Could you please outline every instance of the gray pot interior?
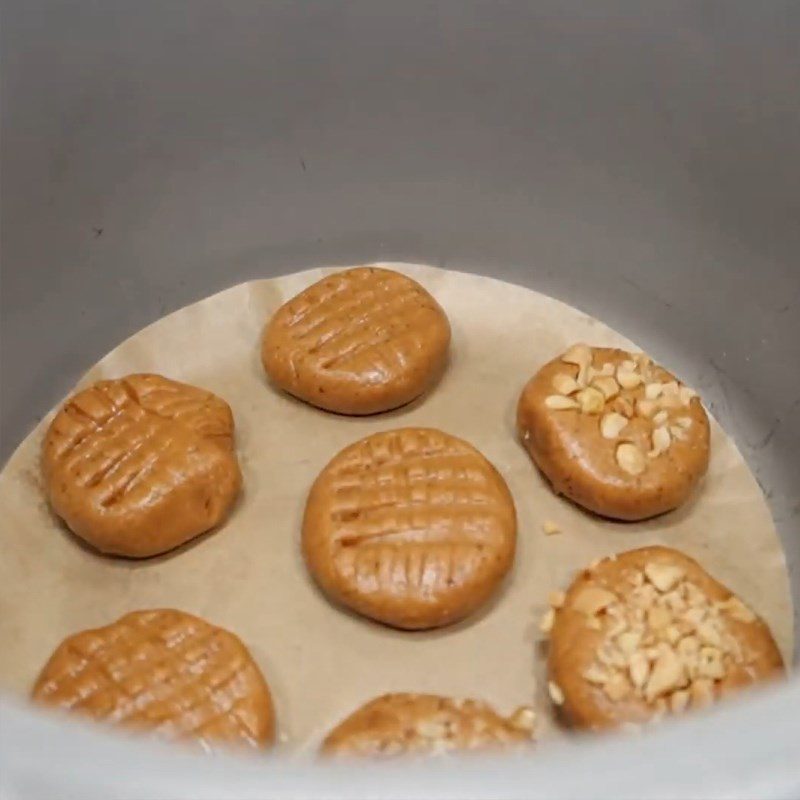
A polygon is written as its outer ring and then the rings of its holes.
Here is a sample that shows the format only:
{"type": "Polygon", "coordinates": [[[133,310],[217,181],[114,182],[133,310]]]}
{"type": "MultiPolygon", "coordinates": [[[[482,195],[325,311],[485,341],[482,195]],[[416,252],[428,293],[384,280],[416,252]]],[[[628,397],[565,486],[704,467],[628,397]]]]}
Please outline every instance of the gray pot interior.
{"type": "Polygon", "coordinates": [[[238,282],[317,265],[382,260],[419,261],[487,274],[535,288],[586,310],[638,342],[700,389],[714,413],[736,439],[770,502],[794,573],[800,556],[800,10],[798,2],[526,2],[337,0],[284,2],[12,0],[4,4],[2,32],[2,293],[0,297],[0,456],[4,460],[35,423],[86,368],[125,337],[173,309],[238,282]]]}

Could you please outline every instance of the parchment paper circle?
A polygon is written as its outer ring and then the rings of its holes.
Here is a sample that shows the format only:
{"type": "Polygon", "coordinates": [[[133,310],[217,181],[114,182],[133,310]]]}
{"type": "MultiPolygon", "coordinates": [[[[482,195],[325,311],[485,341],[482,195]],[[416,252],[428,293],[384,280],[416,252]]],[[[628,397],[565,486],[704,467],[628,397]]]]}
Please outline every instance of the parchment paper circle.
{"type": "Polygon", "coordinates": [[[396,689],[485,698],[504,711],[531,701],[542,715],[544,735],[553,730],[542,680],[543,654],[537,624],[551,589],[564,586],[574,571],[600,555],[659,542],[685,550],[740,595],[769,622],[788,663],[792,647],[792,606],[784,555],[765,500],[734,443],[713,423],[711,468],[702,489],[686,507],[648,523],[620,524],[593,518],[552,494],[515,438],[514,409],[522,385],[538,367],[575,341],[631,348],[631,343],[598,321],[552,298],[495,279],[419,265],[387,264],[422,282],[445,308],[453,327],[452,359],[443,380],[431,394],[399,411],[367,418],[338,417],[304,405],[268,385],[258,357],[259,335],[270,314],[286,299],[333,269],[319,269],[238,285],[167,316],[128,339],[94,366],[79,384],[139,371],[157,372],[210,389],[225,398],[234,409],[245,490],[231,518],[221,529],[170,555],[142,562],[102,557],[80,545],[49,511],[40,488],[39,447],[49,416],[22,443],[0,475],[2,557],[0,561],[0,641],[6,642],[0,665],[0,687],[25,694],[48,655],[63,637],[80,629],[106,624],[128,611],[148,607],[175,607],[200,615],[237,633],[251,649],[273,688],[281,737],[291,747],[313,747],[327,729],[371,696],[396,689]],[[474,443],[503,474],[514,496],[519,519],[519,546],[513,574],[490,606],[459,625],[427,634],[392,631],[331,606],[310,581],[299,554],[300,525],[306,494],[316,474],[340,448],[372,432],[407,425],[434,426],[474,443]],[[555,520],[564,532],[550,537],[541,532],[544,520],[555,520]]]}

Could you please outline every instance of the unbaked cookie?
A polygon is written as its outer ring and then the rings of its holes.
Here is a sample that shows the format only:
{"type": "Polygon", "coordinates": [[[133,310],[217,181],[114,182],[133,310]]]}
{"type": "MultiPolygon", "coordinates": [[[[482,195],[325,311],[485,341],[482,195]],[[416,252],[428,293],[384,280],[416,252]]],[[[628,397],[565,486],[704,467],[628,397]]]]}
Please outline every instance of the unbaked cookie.
{"type": "Polygon", "coordinates": [[[242,642],[234,634],[184,612],[173,610],[149,610],[130,613],[106,627],[81,632],[67,638],[53,653],[31,691],[35,702],[79,713],[98,720],[152,732],[165,739],[194,739],[209,747],[214,743],[245,744],[261,748],[274,741],[274,716],[270,692],[262,674],[242,642]]]}
{"type": "Polygon", "coordinates": [[[415,281],[394,271],[373,267],[361,267],[334,274],[312,285],[278,309],[265,329],[262,341],[262,362],[269,377],[283,390],[317,407],[344,414],[360,415],[381,412],[407,404],[431,387],[445,368],[450,339],[450,326],[444,311],[427,291],[415,281]]]}
{"type": "Polygon", "coordinates": [[[621,350],[577,345],[545,366],[526,384],[519,401],[517,415],[518,432],[527,451],[557,492],[598,515],[623,520],[641,520],[672,510],[685,502],[708,468],[710,431],[708,418],[697,395],[641,353],[634,355],[621,350]]]}
{"type": "Polygon", "coordinates": [[[731,691],[783,674],[783,660],[767,625],[727,588],[715,580],[694,560],[673,549],[655,546],[625,552],[605,559],[578,574],[567,592],[551,595],[551,607],[542,621],[542,629],[549,633],[549,687],[551,697],[569,723],[579,728],[598,729],[641,724],[689,709],[702,708],[731,691]]]}
{"type": "Polygon", "coordinates": [[[532,709],[523,706],[508,718],[502,717],[487,704],[476,700],[458,700],[427,694],[394,693],[381,696],[362,706],[333,729],[323,742],[322,751],[325,755],[386,757],[407,754],[432,754],[458,750],[474,750],[531,743],[536,718],[532,709]]]}
{"type": "Polygon", "coordinates": [[[398,628],[419,629],[443,626],[465,617],[489,599],[513,563],[516,538],[516,512],[506,483],[494,468],[472,445],[435,429],[409,428],[375,434],[346,447],[321,471],[308,497],[303,525],[303,553],[310,572],[327,596],[363,615],[398,628]]]}
{"type": "Polygon", "coordinates": [[[168,551],[221,523],[239,493],[241,478],[233,441],[234,425],[230,406],[210,392],[156,375],[137,374],[116,380],[99,381],[70,398],[56,415],[46,434],[43,446],[44,486],[52,507],[74,533],[102,552],[132,557],[146,557],[168,551]]]}

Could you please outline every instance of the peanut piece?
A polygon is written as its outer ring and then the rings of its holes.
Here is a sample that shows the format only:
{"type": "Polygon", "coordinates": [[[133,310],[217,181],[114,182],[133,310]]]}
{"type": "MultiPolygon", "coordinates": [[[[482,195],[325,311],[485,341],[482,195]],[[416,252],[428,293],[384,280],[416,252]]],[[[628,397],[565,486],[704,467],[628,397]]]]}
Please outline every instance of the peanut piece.
{"type": "Polygon", "coordinates": [[[700,676],[712,679],[721,679],[726,675],[726,670],[723,661],[723,654],[719,649],[712,647],[703,647],[700,651],[700,656],[698,670],[700,676]]]}
{"type": "Polygon", "coordinates": [[[627,426],[628,422],[627,418],[616,412],[612,412],[602,417],[600,427],[603,438],[611,440],[618,438],[623,429],[627,426]]]}
{"type": "Polygon", "coordinates": [[[653,424],[658,427],[663,426],[668,420],[668,411],[662,410],[654,415],[653,420],[653,424]]]}
{"type": "Polygon", "coordinates": [[[602,367],[600,371],[600,375],[607,377],[612,377],[615,373],[615,368],[613,362],[607,362],[602,365],[602,367]]]}
{"type": "Polygon", "coordinates": [[[561,395],[551,395],[545,398],[545,404],[549,409],[556,410],[563,410],[578,409],[580,404],[568,397],[561,395]]]}
{"type": "Polygon", "coordinates": [[[553,535],[557,534],[561,532],[561,530],[557,523],[551,520],[545,520],[542,525],[542,529],[545,535],[553,535]]]}
{"type": "Polygon", "coordinates": [[[616,451],[616,460],[618,465],[621,469],[629,474],[636,476],[642,474],[646,468],[646,462],[644,456],[637,446],[631,443],[624,443],[619,445],[616,451]]]}
{"type": "Polygon", "coordinates": [[[719,628],[710,620],[701,622],[697,627],[697,635],[702,644],[718,648],[722,646],[722,637],[719,628]]]}
{"type": "Polygon", "coordinates": [[[572,608],[577,611],[581,612],[588,616],[594,616],[608,606],[616,601],[616,596],[612,593],[600,587],[590,585],[583,588],[572,602],[572,608]]]}
{"type": "Polygon", "coordinates": [[[558,394],[568,396],[578,391],[580,387],[576,380],[572,376],[562,373],[555,375],[552,381],[552,385],[558,394]]]}
{"type": "Polygon", "coordinates": [[[655,414],[658,407],[656,402],[653,400],[641,399],[637,401],[636,410],[638,415],[647,418],[651,418],[655,414]]]}
{"type": "Polygon", "coordinates": [[[555,612],[553,608],[549,608],[542,617],[539,626],[540,631],[545,634],[550,633],[553,627],[555,616],[555,612]]]}
{"type": "Polygon", "coordinates": [[[564,694],[558,685],[552,681],[548,681],[548,693],[553,703],[558,706],[562,705],[564,702],[564,694]]]}
{"type": "Polygon", "coordinates": [[[624,370],[621,365],[616,374],[617,383],[624,389],[634,389],[640,385],[643,381],[642,377],[638,372],[624,370]]]}
{"type": "Polygon", "coordinates": [[[662,649],[654,665],[645,689],[645,699],[650,702],[667,693],[684,685],[686,681],[686,675],[684,667],[673,650],[669,647],[662,649]]]}
{"type": "Polygon", "coordinates": [[[615,673],[603,687],[604,692],[612,702],[618,702],[629,696],[631,687],[627,679],[623,673],[615,673]]]}
{"type": "Polygon", "coordinates": [[[656,400],[663,394],[663,384],[657,382],[650,383],[645,386],[645,398],[652,401],[656,400]]]}
{"type": "Polygon", "coordinates": [[[447,734],[447,728],[441,723],[430,720],[421,720],[415,726],[418,733],[425,738],[430,739],[443,739],[447,734]]]}
{"type": "Polygon", "coordinates": [[[648,624],[653,631],[658,631],[667,627],[672,621],[672,617],[668,610],[659,606],[655,606],[649,609],[647,617],[648,624]]]}
{"type": "Polygon", "coordinates": [[[565,363],[572,364],[581,367],[586,367],[590,365],[592,361],[592,352],[590,347],[584,344],[576,344],[570,348],[562,355],[561,360],[565,363]]]}
{"type": "Polygon", "coordinates": [[[616,639],[617,644],[620,649],[626,656],[631,657],[635,652],[639,646],[642,636],[639,632],[629,630],[625,630],[618,635],[616,639]]]}
{"type": "Polygon", "coordinates": [[[629,419],[633,417],[635,409],[633,402],[629,399],[621,396],[619,396],[612,401],[612,409],[616,412],[629,419]]]}
{"type": "Polygon", "coordinates": [[[657,427],[654,431],[652,436],[653,448],[647,455],[651,458],[655,458],[668,450],[671,444],[671,436],[669,430],[665,427],[657,427]]]}
{"type": "Polygon", "coordinates": [[[669,431],[673,439],[680,441],[686,441],[688,437],[686,430],[676,425],[669,426],[669,431]]]}
{"type": "Polygon", "coordinates": [[[675,565],[662,563],[654,561],[645,565],[644,570],[644,574],[650,582],[659,592],[666,593],[673,589],[680,579],[684,577],[685,573],[683,569],[675,565]]]}
{"type": "Polygon", "coordinates": [[[534,733],[536,719],[536,714],[532,708],[523,706],[517,709],[509,719],[509,724],[518,730],[534,733]]]}
{"type": "Polygon", "coordinates": [[[606,400],[611,400],[619,394],[620,386],[613,377],[602,376],[595,379],[592,385],[598,389],[604,396],[606,400]]]}
{"type": "Polygon", "coordinates": [[[582,676],[586,681],[595,685],[603,685],[608,682],[610,678],[610,674],[595,663],[592,663],[588,669],[584,672],[582,676]]]}
{"type": "Polygon", "coordinates": [[[680,641],[682,634],[678,627],[674,625],[669,625],[663,632],[669,644],[674,646],[680,641]]]}
{"type": "Polygon", "coordinates": [[[645,653],[639,651],[632,655],[629,662],[629,672],[632,683],[637,689],[641,689],[646,685],[650,672],[650,665],[645,653]]]}
{"type": "Polygon", "coordinates": [[[605,398],[600,390],[590,387],[581,390],[577,395],[577,399],[580,404],[581,411],[586,414],[598,414],[602,412],[605,404],[605,398]]]}

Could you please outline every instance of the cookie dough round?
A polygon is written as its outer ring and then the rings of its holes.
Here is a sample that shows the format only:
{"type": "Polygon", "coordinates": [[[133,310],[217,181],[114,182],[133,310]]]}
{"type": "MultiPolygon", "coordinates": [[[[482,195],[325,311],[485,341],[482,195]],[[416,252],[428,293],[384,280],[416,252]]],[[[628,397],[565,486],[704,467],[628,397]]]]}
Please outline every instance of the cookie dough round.
{"type": "Polygon", "coordinates": [[[427,291],[412,279],[393,271],[374,267],[360,267],[331,275],[309,287],[279,308],[266,327],[262,341],[262,362],[269,377],[281,389],[317,407],[342,414],[359,415],[378,413],[405,405],[429,389],[441,375],[446,363],[450,339],[450,326],[444,311],[427,291]]]}
{"type": "Polygon", "coordinates": [[[475,700],[457,700],[429,694],[394,693],[381,696],[362,706],[333,729],[323,742],[322,751],[325,755],[386,757],[407,754],[433,754],[456,750],[474,750],[530,743],[533,735],[535,716],[531,708],[521,707],[509,718],[502,717],[486,703],[475,700]]]}
{"type": "Polygon", "coordinates": [[[83,714],[96,720],[136,728],[167,739],[194,739],[209,749],[214,744],[244,744],[256,747],[268,746],[274,739],[274,714],[270,692],[261,672],[242,642],[235,635],[187,613],[174,610],[149,610],[132,612],[106,627],[80,632],[67,638],[54,652],[35,683],[31,697],[38,703],[83,714]]]}
{"type": "Polygon", "coordinates": [[[689,709],[702,708],[730,692],[783,674],[783,660],[767,625],[726,587],[710,576],[696,561],[673,549],[655,546],[625,552],[605,559],[580,573],[565,594],[552,597],[555,607],[546,614],[543,626],[550,634],[548,666],[551,696],[565,719],[575,727],[596,730],[641,724],[689,709]]]}
{"type": "Polygon", "coordinates": [[[545,366],[527,383],[518,402],[517,421],[519,436],[532,458],[557,493],[602,516],[629,521],[645,519],[670,511],[686,501],[709,467],[710,430],[708,417],[697,395],[641,353],[634,355],[621,350],[577,345],[545,366]]]}
{"type": "Polygon", "coordinates": [[[44,438],[42,460],[45,491],[52,507],[74,533],[103,553],[134,557],[147,557],[166,552],[213,528],[225,518],[240,489],[241,477],[234,446],[234,424],[230,407],[213,393],[156,375],[134,374],[121,379],[100,381],[72,396],[56,415],[44,438]]]}
{"type": "Polygon", "coordinates": [[[375,434],[346,447],[323,469],[313,485],[306,505],[302,538],[303,552],[309,571],[329,598],[369,618],[403,629],[434,628],[461,620],[488,600],[512,565],[516,540],[516,512],[510,492],[496,469],[470,444],[435,429],[409,428],[375,434]]]}

